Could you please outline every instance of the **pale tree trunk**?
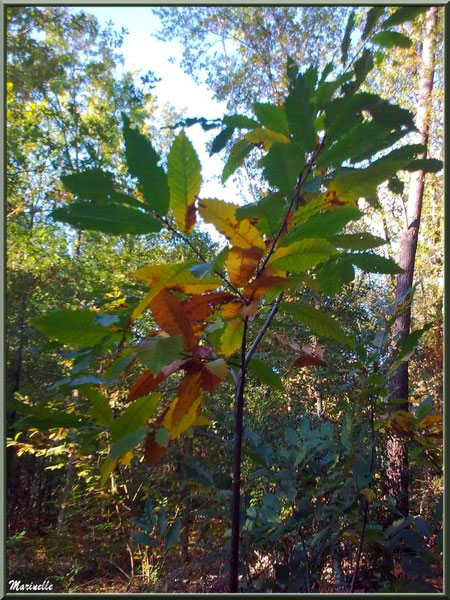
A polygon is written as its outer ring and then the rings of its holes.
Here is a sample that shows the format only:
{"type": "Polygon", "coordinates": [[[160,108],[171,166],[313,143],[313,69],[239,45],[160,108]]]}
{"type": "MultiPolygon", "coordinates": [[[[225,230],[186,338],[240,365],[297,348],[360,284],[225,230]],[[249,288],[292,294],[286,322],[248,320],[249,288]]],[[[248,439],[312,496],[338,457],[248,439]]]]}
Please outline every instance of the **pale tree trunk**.
{"type": "MultiPolygon", "coordinates": [[[[412,174],[410,182],[405,226],[402,234],[399,265],[405,271],[397,277],[395,305],[401,305],[412,287],[424,188],[424,171],[417,171],[412,174]]],[[[431,7],[427,13],[422,53],[421,77],[419,85],[416,121],[418,132],[418,142],[426,147],[428,143],[429,117],[434,71],[435,32],[438,18],[438,7],[431,7]]],[[[408,444],[404,439],[394,436],[388,441],[387,454],[387,470],[386,470],[388,493],[396,499],[398,508],[406,517],[409,509],[409,487],[408,444]]],[[[409,411],[409,400],[408,362],[403,362],[391,378],[389,389],[394,398],[403,399],[404,403],[397,405],[397,409],[409,411]]],[[[392,332],[394,343],[410,333],[411,315],[410,306],[395,322],[392,332]]],[[[418,158],[425,158],[426,152],[418,158]]]]}

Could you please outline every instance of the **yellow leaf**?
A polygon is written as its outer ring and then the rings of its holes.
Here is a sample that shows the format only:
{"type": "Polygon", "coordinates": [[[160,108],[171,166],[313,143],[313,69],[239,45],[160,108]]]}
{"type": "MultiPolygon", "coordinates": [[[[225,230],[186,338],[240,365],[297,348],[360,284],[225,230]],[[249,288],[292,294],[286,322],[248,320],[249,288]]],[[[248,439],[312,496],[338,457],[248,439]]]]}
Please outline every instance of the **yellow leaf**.
{"type": "Polygon", "coordinates": [[[197,416],[193,422],[192,421],[191,427],[202,426],[208,426],[212,424],[212,421],[208,418],[204,416],[197,416]]]}
{"type": "Polygon", "coordinates": [[[419,430],[420,429],[424,429],[429,427],[438,425],[442,430],[443,419],[442,415],[434,414],[426,417],[422,420],[420,422],[418,425],[419,430]]]}
{"type": "Polygon", "coordinates": [[[234,247],[230,249],[226,263],[226,266],[229,277],[232,284],[238,287],[242,287],[246,285],[254,273],[260,260],[264,253],[264,249],[257,247],[253,247],[246,249],[234,247]]]}
{"type": "Polygon", "coordinates": [[[129,466],[132,458],[133,456],[133,450],[130,450],[120,458],[120,462],[122,462],[125,466],[129,466]]]}
{"type": "Polygon", "coordinates": [[[227,304],[222,310],[221,312],[221,316],[226,319],[234,317],[239,313],[244,303],[240,300],[236,300],[227,304]]]}
{"type": "Polygon", "coordinates": [[[245,135],[244,138],[248,141],[254,144],[263,144],[264,150],[268,151],[274,142],[286,143],[290,143],[289,138],[282,134],[265,128],[257,128],[245,135]]]}
{"type": "Polygon", "coordinates": [[[154,297],[164,288],[172,289],[176,289],[188,294],[198,294],[216,289],[222,285],[221,279],[213,276],[201,279],[196,278],[189,269],[195,264],[192,260],[183,263],[152,265],[147,266],[137,270],[131,275],[136,279],[147,282],[151,287],[151,291],[141,302],[135,309],[132,314],[132,318],[135,319],[147,308],[154,297]]]}
{"type": "Polygon", "coordinates": [[[238,221],[235,215],[238,205],[215,199],[207,199],[199,201],[199,212],[205,222],[213,224],[219,232],[223,234],[230,242],[235,247],[246,249],[256,247],[265,250],[265,244],[263,239],[257,229],[252,225],[248,219],[238,221]]]}
{"type": "Polygon", "coordinates": [[[367,487],[362,489],[359,492],[365,496],[369,503],[373,502],[376,498],[376,495],[374,491],[367,487]]]}
{"type": "Polygon", "coordinates": [[[187,373],[180,383],[178,394],[176,398],[171,403],[162,423],[165,428],[169,431],[171,439],[175,439],[190,427],[196,419],[198,408],[202,400],[201,379],[201,370],[187,373]]]}
{"type": "Polygon", "coordinates": [[[226,362],[223,358],[219,358],[215,360],[207,363],[206,362],[205,368],[210,372],[216,377],[224,381],[228,373],[228,367],[226,362]]]}
{"type": "Polygon", "coordinates": [[[244,322],[240,319],[233,319],[228,323],[226,328],[222,335],[221,342],[221,347],[222,353],[226,356],[230,356],[236,352],[241,347],[242,343],[242,339],[244,328],[244,322]]]}

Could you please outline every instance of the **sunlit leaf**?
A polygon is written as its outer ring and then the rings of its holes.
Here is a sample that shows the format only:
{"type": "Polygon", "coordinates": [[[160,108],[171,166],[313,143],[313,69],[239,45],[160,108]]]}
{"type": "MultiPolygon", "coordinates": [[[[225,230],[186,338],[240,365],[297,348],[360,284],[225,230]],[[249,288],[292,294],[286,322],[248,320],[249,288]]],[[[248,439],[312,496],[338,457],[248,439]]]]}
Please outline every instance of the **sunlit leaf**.
{"type": "Polygon", "coordinates": [[[195,200],[199,193],[202,181],[201,172],[201,165],[196,152],[192,144],[182,130],[172,144],[168,157],[168,180],[170,192],[170,207],[174,214],[176,222],[182,231],[186,233],[190,233],[194,226],[196,218],[195,213],[195,200]]]}
{"type": "Polygon", "coordinates": [[[184,342],[184,349],[191,350],[195,343],[195,338],[193,329],[190,321],[186,313],[183,309],[182,301],[167,289],[163,288],[153,299],[150,303],[150,307],[152,311],[155,321],[161,329],[172,336],[181,335],[184,342]]]}
{"type": "Polygon", "coordinates": [[[213,224],[219,232],[227,237],[232,246],[245,249],[256,247],[265,250],[266,246],[258,230],[246,219],[238,221],[236,217],[236,212],[238,205],[214,199],[207,199],[199,201],[199,212],[205,222],[213,224]]]}
{"type": "Polygon", "coordinates": [[[266,128],[273,131],[286,135],[288,134],[288,127],[285,113],[282,108],[276,105],[268,103],[261,103],[257,102],[252,105],[255,113],[260,123],[266,128]]]}
{"type": "Polygon", "coordinates": [[[235,247],[230,249],[228,257],[226,262],[226,266],[230,282],[237,287],[242,287],[247,284],[249,280],[254,274],[260,260],[264,253],[263,249],[257,247],[253,247],[246,249],[235,247]]]}
{"type": "Polygon", "coordinates": [[[121,335],[108,328],[98,324],[97,315],[94,311],[83,309],[71,310],[73,309],[62,309],[50,313],[33,320],[33,325],[48,336],[64,344],[89,347],[98,344],[108,336],[113,336],[116,340],[120,339],[121,335]]]}
{"type": "Polygon", "coordinates": [[[285,247],[279,247],[273,254],[269,260],[268,264],[272,267],[279,269],[285,269],[295,273],[301,273],[329,259],[329,257],[336,253],[336,249],[328,242],[322,239],[304,239],[285,247]]]}
{"type": "Polygon", "coordinates": [[[305,304],[292,304],[284,302],[280,304],[280,308],[300,322],[304,324],[316,333],[321,336],[332,338],[345,344],[351,346],[353,345],[351,338],[345,333],[343,329],[332,317],[320,310],[305,304]]]}
{"type": "Polygon", "coordinates": [[[118,235],[132,234],[137,235],[152,233],[160,231],[162,225],[159,220],[145,213],[134,208],[112,203],[108,204],[100,204],[89,202],[74,202],[69,205],[64,207],[54,209],[51,214],[52,218],[56,221],[61,221],[69,224],[77,229],[97,231],[118,235]]]}
{"type": "Polygon", "coordinates": [[[263,145],[264,150],[268,151],[271,147],[274,142],[286,144],[290,142],[289,138],[285,135],[269,129],[263,128],[257,128],[252,131],[244,135],[244,139],[256,145],[263,145]]]}
{"type": "Polygon", "coordinates": [[[163,426],[169,431],[171,439],[175,439],[190,427],[197,416],[198,409],[202,400],[202,378],[201,369],[186,373],[180,384],[177,395],[170,405],[168,410],[163,419],[163,426]]]}
{"type": "Polygon", "coordinates": [[[121,415],[114,420],[111,429],[111,439],[113,444],[126,435],[142,427],[155,412],[157,408],[161,395],[158,391],[151,394],[137,399],[127,407],[121,415]]]}
{"type": "Polygon", "coordinates": [[[221,352],[226,356],[230,356],[240,349],[242,344],[242,339],[244,328],[244,324],[242,320],[237,318],[232,320],[227,324],[225,329],[221,337],[221,352]]]}

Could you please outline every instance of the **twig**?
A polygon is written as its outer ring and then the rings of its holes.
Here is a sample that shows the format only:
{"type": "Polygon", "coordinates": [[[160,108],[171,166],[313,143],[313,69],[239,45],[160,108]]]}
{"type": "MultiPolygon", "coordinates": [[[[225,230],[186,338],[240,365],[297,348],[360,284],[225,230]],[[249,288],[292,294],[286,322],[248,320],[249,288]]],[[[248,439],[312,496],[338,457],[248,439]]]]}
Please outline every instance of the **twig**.
{"type": "Polygon", "coordinates": [[[252,343],[246,355],[244,363],[244,368],[247,368],[250,361],[260,342],[271,323],[273,319],[278,311],[281,300],[283,296],[283,292],[281,292],[276,299],[269,314],[268,315],[265,322],[261,328],[258,334],[252,343]]]}
{"type": "Polygon", "coordinates": [[[364,497],[362,501],[364,504],[364,510],[362,528],[357,554],[354,570],[350,591],[350,593],[354,593],[356,583],[356,579],[358,574],[359,566],[364,539],[367,522],[368,510],[369,504],[368,500],[364,497]]]}

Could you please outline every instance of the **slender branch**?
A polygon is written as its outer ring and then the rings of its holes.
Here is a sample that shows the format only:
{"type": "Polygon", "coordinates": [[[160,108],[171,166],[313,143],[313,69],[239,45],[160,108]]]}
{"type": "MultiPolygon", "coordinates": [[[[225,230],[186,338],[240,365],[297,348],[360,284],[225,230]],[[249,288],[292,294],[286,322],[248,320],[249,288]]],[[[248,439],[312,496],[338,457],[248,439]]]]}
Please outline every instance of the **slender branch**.
{"type": "Polygon", "coordinates": [[[231,514],[232,524],[229,585],[231,593],[237,593],[238,589],[239,553],[240,511],[241,469],[243,426],[244,393],[246,374],[246,346],[248,323],[248,316],[244,321],[244,327],[242,339],[241,354],[241,366],[238,380],[236,386],[235,414],[234,423],[233,460],[232,504],[232,510],[231,514]]]}
{"type": "Polygon", "coordinates": [[[350,591],[350,593],[354,593],[355,586],[358,573],[359,569],[359,565],[361,556],[362,548],[364,540],[367,522],[369,503],[365,496],[363,500],[364,504],[364,510],[362,528],[357,554],[354,570],[350,591]]]}
{"type": "Polygon", "coordinates": [[[267,317],[265,322],[261,328],[258,334],[255,338],[250,347],[246,355],[244,363],[244,368],[247,368],[250,361],[260,342],[271,323],[278,311],[281,300],[283,296],[283,292],[278,295],[275,301],[270,312],[267,317]]]}
{"type": "Polygon", "coordinates": [[[309,573],[309,561],[304,538],[301,528],[299,528],[299,534],[304,554],[305,554],[306,575],[306,579],[307,591],[309,594],[311,590],[310,586],[309,573]]]}

